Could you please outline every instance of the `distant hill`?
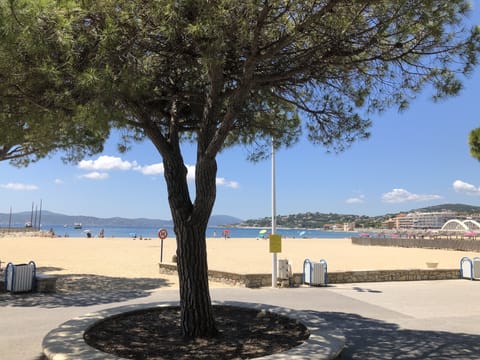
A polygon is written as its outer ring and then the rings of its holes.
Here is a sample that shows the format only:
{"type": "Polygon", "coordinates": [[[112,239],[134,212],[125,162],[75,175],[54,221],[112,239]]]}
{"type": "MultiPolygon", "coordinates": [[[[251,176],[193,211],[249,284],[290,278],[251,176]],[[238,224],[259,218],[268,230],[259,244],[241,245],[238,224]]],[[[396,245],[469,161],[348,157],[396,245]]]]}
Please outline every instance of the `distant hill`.
{"type": "MultiPolygon", "coordinates": [[[[322,228],[327,224],[339,224],[351,222],[355,222],[358,227],[372,228],[380,227],[385,220],[396,216],[401,213],[416,212],[436,212],[444,210],[448,210],[453,211],[465,216],[480,214],[480,207],[471,205],[461,204],[444,204],[410,210],[397,213],[387,214],[376,216],[311,212],[287,215],[277,215],[277,226],[295,228],[322,228]]],[[[167,220],[140,218],[131,219],[118,217],[106,218],[101,218],[86,216],[74,216],[55,213],[48,211],[42,211],[41,223],[51,225],[72,225],[77,222],[81,223],[85,226],[128,226],[151,227],[169,227],[173,225],[172,220],[167,220]]],[[[266,227],[271,225],[271,217],[267,217],[258,219],[242,220],[238,218],[226,215],[212,215],[209,222],[209,226],[224,226],[266,227]]],[[[12,220],[13,224],[22,225],[31,219],[31,212],[20,212],[12,214],[12,220]]],[[[4,226],[8,225],[9,219],[9,214],[0,213],[0,226],[4,226]]]]}
{"type": "MultiPolygon", "coordinates": [[[[476,206],[461,204],[444,204],[416,209],[395,213],[376,216],[357,215],[345,214],[311,212],[305,213],[286,215],[278,215],[276,220],[279,227],[298,228],[322,228],[329,224],[339,224],[355,222],[357,227],[374,228],[378,228],[382,227],[383,222],[402,213],[415,212],[438,212],[444,210],[450,210],[464,216],[469,216],[475,214],[480,214],[480,207],[476,206]]],[[[271,217],[247,220],[237,226],[254,227],[267,227],[271,225],[271,217]]]]}
{"type": "MultiPolygon", "coordinates": [[[[139,218],[132,219],[119,217],[105,218],[100,218],[88,216],[74,216],[55,213],[44,210],[41,214],[41,223],[51,225],[72,225],[78,222],[86,226],[126,226],[153,227],[172,226],[173,222],[170,220],[139,218]]],[[[209,226],[219,226],[229,224],[242,223],[241,219],[226,215],[212,215],[209,222],[209,226]]],[[[31,220],[31,212],[20,212],[12,214],[12,223],[18,225],[22,225],[31,220]]],[[[10,214],[0,213],[0,225],[3,226],[8,225],[10,214]]]]}
{"type": "Polygon", "coordinates": [[[236,217],[231,216],[227,215],[212,215],[209,221],[209,226],[219,226],[233,224],[238,224],[242,222],[243,222],[243,220],[236,217]]]}
{"type": "Polygon", "coordinates": [[[416,211],[421,212],[436,212],[444,210],[447,210],[456,212],[460,213],[471,214],[476,213],[476,214],[480,213],[480,207],[478,206],[469,205],[463,204],[444,204],[440,205],[432,206],[429,207],[421,208],[414,210],[409,211],[412,212],[416,211]]]}

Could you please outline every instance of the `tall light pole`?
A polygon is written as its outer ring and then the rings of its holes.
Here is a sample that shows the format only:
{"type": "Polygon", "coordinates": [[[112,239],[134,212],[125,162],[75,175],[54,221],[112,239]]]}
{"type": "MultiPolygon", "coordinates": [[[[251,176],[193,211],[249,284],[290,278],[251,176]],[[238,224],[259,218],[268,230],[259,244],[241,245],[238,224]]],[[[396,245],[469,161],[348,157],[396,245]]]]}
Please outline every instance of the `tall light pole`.
{"type": "MultiPolygon", "coordinates": [[[[272,199],[272,220],[271,233],[276,235],[276,200],[275,177],[275,149],[274,140],[272,136],[272,168],[271,181],[272,181],[271,185],[272,195],[271,193],[272,199]]],[[[276,287],[277,283],[277,253],[272,251],[272,287],[276,287]]]]}

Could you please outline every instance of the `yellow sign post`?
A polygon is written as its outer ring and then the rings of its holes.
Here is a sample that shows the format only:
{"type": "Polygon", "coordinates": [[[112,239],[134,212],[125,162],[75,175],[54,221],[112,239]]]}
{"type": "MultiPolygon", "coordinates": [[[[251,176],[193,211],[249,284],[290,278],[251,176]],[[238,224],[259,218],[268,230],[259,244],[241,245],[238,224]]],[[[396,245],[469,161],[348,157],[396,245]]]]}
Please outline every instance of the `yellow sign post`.
{"type": "Polygon", "coordinates": [[[269,237],[269,241],[270,253],[281,253],[282,247],[281,239],[281,235],[273,234],[272,233],[269,237]]]}

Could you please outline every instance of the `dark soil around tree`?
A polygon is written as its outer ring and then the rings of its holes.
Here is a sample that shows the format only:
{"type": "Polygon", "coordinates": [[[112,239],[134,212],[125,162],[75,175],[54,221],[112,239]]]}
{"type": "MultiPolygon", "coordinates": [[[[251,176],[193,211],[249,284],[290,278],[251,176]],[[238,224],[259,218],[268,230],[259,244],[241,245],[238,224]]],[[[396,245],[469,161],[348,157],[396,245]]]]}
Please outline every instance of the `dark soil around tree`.
{"type": "Polygon", "coordinates": [[[131,359],[173,359],[177,360],[186,359],[251,359],[285,351],[301,344],[309,337],[309,332],[305,326],[293,319],[266,311],[230,306],[214,306],[214,310],[217,327],[220,332],[219,336],[211,339],[203,339],[187,340],[181,336],[179,307],[163,307],[122,314],[103,320],[88,330],[85,335],[85,341],[91,346],[104,352],[131,359]]]}

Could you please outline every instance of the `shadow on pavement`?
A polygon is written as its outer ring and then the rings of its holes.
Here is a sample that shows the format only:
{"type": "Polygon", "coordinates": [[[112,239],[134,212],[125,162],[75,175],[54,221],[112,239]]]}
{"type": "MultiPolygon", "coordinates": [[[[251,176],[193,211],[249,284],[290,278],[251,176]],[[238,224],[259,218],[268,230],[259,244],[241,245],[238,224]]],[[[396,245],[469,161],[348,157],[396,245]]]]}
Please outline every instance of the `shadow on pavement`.
{"type": "Polygon", "coordinates": [[[375,319],[365,318],[355,314],[322,312],[321,316],[326,322],[342,331],[346,339],[346,346],[341,355],[340,359],[446,359],[480,359],[480,335],[437,331],[402,329],[396,324],[383,322],[375,319]]]}
{"type": "Polygon", "coordinates": [[[71,274],[67,275],[57,275],[56,293],[32,293],[16,294],[4,293],[0,294],[0,306],[35,307],[54,308],[58,307],[81,306],[87,306],[125,301],[148,296],[151,290],[170,285],[167,280],[159,278],[131,278],[111,277],[88,274],[71,274]]]}

